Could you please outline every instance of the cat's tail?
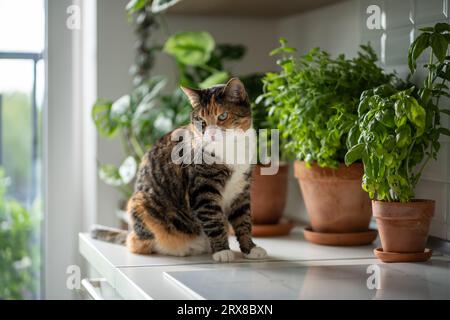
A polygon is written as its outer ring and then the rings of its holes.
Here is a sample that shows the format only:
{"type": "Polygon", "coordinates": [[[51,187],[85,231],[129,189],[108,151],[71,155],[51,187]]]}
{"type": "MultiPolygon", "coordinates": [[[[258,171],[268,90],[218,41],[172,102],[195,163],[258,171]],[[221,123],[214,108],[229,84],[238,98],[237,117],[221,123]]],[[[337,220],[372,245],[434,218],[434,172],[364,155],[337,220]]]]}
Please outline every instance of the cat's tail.
{"type": "Polygon", "coordinates": [[[126,245],[126,241],[128,233],[128,231],[120,229],[105,226],[99,225],[94,225],[91,229],[90,234],[93,239],[97,239],[98,240],[122,245],[126,245]]]}

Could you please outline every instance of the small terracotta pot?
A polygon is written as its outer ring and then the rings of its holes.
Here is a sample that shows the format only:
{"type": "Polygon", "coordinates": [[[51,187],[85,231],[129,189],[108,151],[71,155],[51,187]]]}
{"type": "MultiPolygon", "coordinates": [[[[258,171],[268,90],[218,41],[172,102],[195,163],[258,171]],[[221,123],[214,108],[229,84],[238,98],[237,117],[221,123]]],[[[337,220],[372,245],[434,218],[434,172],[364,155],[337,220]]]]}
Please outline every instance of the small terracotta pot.
{"type": "Polygon", "coordinates": [[[373,214],[376,219],[379,231],[382,247],[384,252],[407,253],[411,253],[424,252],[428,235],[431,220],[434,214],[435,204],[435,200],[423,200],[420,199],[405,203],[378,201],[372,201],[373,210],[373,214]]]}
{"type": "Polygon", "coordinates": [[[256,165],[253,172],[252,177],[253,179],[251,189],[251,210],[252,220],[254,224],[277,224],[281,218],[286,204],[287,188],[288,166],[287,164],[280,164],[278,173],[274,175],[261,175],[261,171],[262,165],[256,165]]]}
{"type": "Polygon", "coordinates": [[[310,168],[306,168],[306,163],[302,161],[295,161],[295,175],[299,182],[305,204],[310,220],[313,231],[328,233],[350,233],[367,231],[372,214],[371,209],[371,203],[367,193],[361,187],[363,172],[363,165],[359,163],[353,164],[347,168],[343,163],[338,169],[322,168],[313,163],[310,168]]]}

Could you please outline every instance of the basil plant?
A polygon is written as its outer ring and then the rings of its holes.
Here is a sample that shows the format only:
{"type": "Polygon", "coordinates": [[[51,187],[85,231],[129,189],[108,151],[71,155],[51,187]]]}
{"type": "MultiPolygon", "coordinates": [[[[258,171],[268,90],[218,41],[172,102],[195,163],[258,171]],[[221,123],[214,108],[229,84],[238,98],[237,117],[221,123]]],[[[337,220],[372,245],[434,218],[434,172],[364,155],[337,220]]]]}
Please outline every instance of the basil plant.
{"type": "Polygon", "coordinates": [[[444,108],[440,106],[442,97],[449,97],[447,83],[450,79],[450,69],[449,65],[450,57],[446,55],[448,46],[450,42],[450,25],[443,23],[439,23],[434,26],[421,29],[422,33],[410,46],[408,57],[408,64],[412,74],[417,70],[417,61],[425,50],[430,48],[428,62],[424,67],[427,72],[427,76],[422,87],[412,86],[405,90],[398,90],[389,85],[384,85],[377,88],[365,91],[361,96],[358,111],[358,120],[351,130],[347,141],[349,149],[345,157],[346,165],[362,159],[364,166],[363,188],[367,191],[372,199],[387,201],[409,202],[414,198],[414,190],[429,159],[436,159],[440,148],[439,138],[441,134],[450,135],[450,130],[441,124],[441,115],[450,115],[449,107],[444,108]]]}
{"type": "Polygon", "coordinates": [[[346,140],[349,132],[357,118],[357,109],[360,94],[365,90],[381,84],[390,82],[393,76],[386,74],[376,65],[377,57],[370,45],[362,46],[358,56],[352,59],[346,59],[343,54],[334,59],[326,52],[316,48],[305,55],[298,57],[294,56],[295,49],[288,46],[286,39],[280,39],[281,46],[273,51],[272,55],[281,54],[281,58],[277,62],[281,69],[277,72],[267,73],[264,79],[264,93],[260,98],[267,107],[269,121],[275,124],[280,131],[280,135],[284,149],[286,155],[306,162],[308,166],[315,162],[321,167],[337,168],[344,161],[344,157],[347,150],[346,140]]]}

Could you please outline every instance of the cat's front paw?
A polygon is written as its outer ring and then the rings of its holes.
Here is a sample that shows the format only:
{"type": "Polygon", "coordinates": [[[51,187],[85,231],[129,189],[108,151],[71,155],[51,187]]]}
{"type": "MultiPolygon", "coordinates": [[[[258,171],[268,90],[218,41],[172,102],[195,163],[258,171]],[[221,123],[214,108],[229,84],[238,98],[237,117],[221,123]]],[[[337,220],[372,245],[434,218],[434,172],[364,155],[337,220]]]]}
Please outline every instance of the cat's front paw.
{"type": "Polygon", "coordinates": [[[266,250],[260,247],[253,247],[249,253],[248,254],[244,254],[244,257],[247,259],[263,259],[268,257],[266,250]]]}
{"type": "Polygon", "coordinates": [[[226,250],[224,250],[216,252],[212,255],[213,260],[217,262],[230,262],[234,260],[235,258],[234,252],[228,249],[226,250]]]}

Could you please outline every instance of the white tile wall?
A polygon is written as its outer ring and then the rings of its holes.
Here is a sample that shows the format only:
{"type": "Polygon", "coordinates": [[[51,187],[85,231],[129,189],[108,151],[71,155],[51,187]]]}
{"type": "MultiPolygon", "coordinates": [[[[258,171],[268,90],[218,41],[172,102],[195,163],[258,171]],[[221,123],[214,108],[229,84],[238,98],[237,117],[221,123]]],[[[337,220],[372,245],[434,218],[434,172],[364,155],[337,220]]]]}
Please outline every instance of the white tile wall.
{"type": "MultiPolygon", "coordinates": [[[[386,69],[390,70],[399,68],[404,71],[407,61],[407,52],[410,42],[420,34],[419,28],[432,25],[438,22],[450,22],[448,14],[448,0],[396,0],[370,1],[362,0],[360,9],[361,17],[367,17],[365,11],[368,4],[378,4],[382,8],[386,22],[381,33],[377,31],[368,30],[365,24],[365,18],[361,19],[361,43],[369,41],[373,43],[380,39],[381,46],[379,54],[386,69]]],[[[450,241],[450,138],[441,136],[441,149],[437,160],[429,162],[417,187],[416,192],[416,198],[427,198],[436,200],[436,210],[431,227],[430,234],[450,241]]],[[[420,84],[424,78],[424,73],[415,75],[413,80],[420,84]]],[[[450,121],[447,115],[442,115],[442,124],[449,127],[450,121]]],[[[426,62],[428,54],[425,52],[420,62],[426,62]]],[[[449,106],[450,102],[443,99],[442,103],[449,106]]]]}
{"type": "Polygon", "coordinates": [[[414,5],[415,5],[413,9],[415,18],[414,19],[415,24],[427,23],[432,23],[438,20],[448,18],[448,0],[415,0],[414,5]]]}
{"type": "Polygon", "coordinates": [[[411,27],[413,23],[414,5],[414,0],[386,0],[384,4],[384,11],[386,14],[386,29],[392,29],[404,27],[411,27]]]}
{"type": "Polygon", "coordinates": [[[383,63],[387,65],[395,65],[403,63],[407,54],[410,43],[411,32],[413,32],[413,26],[403,27],[394,29],[390,29],[386,30],[385,35],[382,39],[382,43],[384,42],[384,46],[381,47],[384,48],[384,56],[383,63]]]}

